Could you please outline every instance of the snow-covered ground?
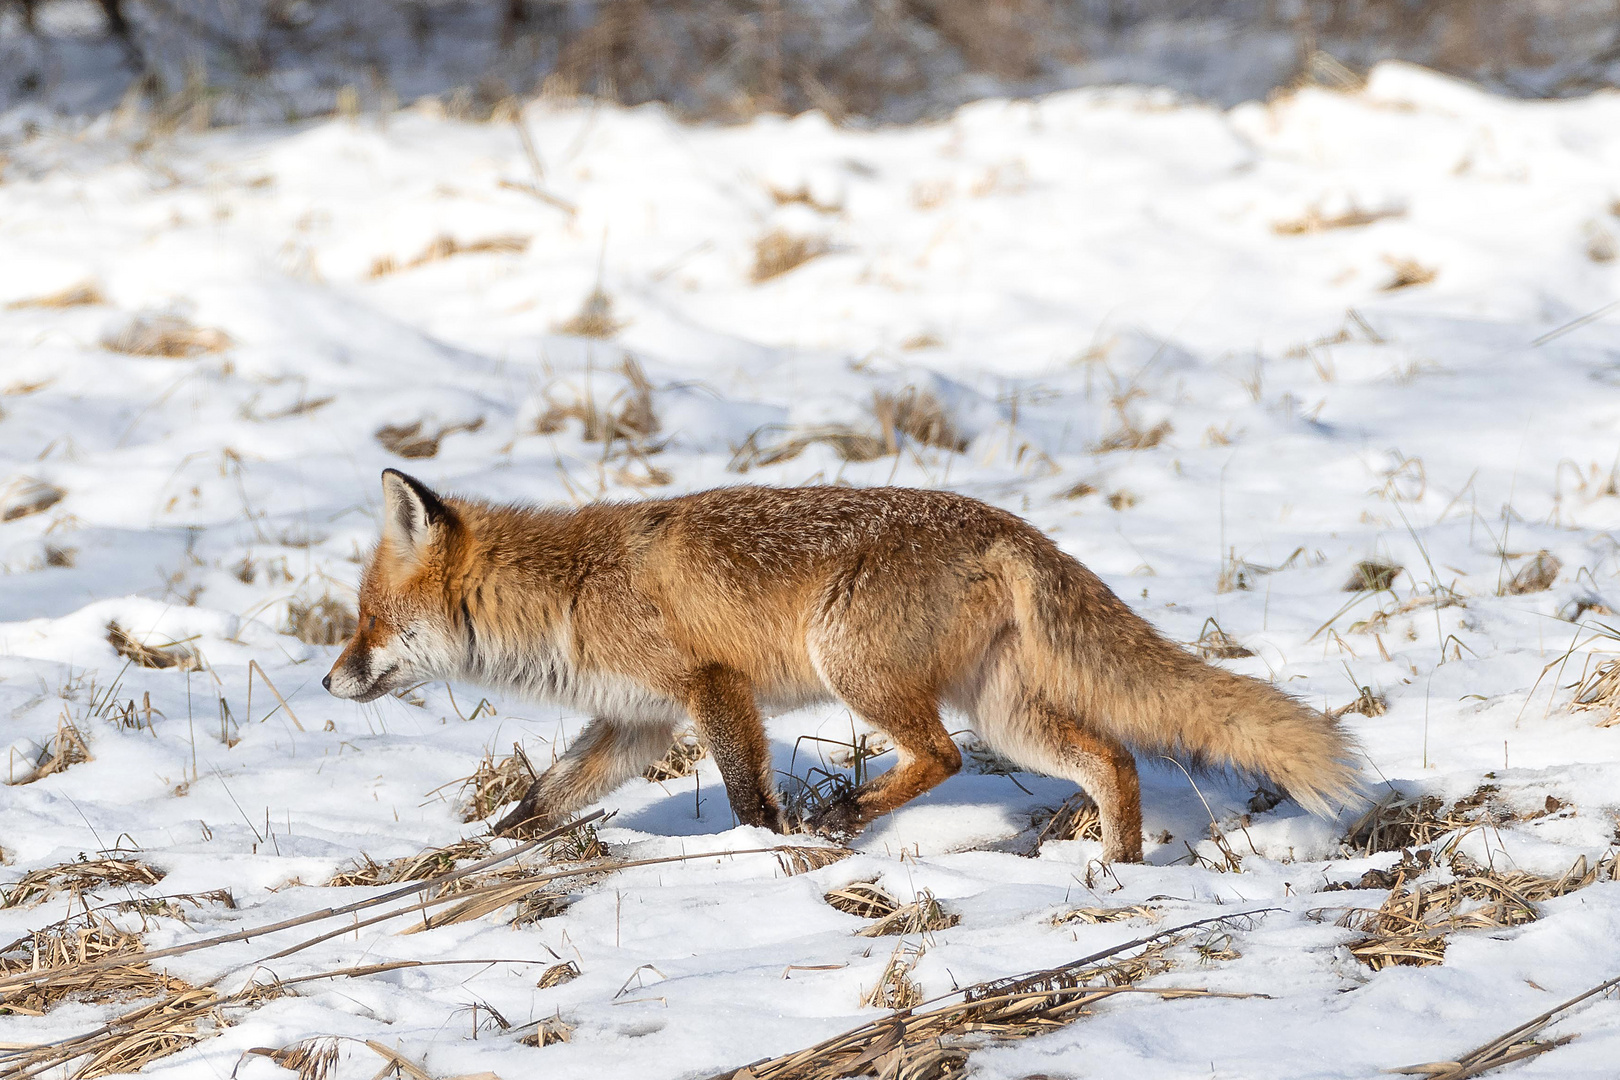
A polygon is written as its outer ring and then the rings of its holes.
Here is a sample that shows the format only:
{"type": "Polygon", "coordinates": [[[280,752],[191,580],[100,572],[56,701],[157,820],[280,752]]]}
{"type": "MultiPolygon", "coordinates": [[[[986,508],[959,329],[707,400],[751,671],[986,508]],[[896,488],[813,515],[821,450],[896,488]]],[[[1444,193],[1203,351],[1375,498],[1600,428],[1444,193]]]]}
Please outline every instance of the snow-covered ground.
{"type": "MultiPolygon", "coordinates": [[[[289,634],[289,605],[351,600],[388,465],[465,494],[557,503],[648,497],[730,483],[891,483],[954,488],[1028,516],[1170,636],[1191,643],[1215,623],[1254,655],[1221,661],[1335,709],[1367,689],[1388,711],[1342,718],[1364,744],[1371,792],[1464,797],[1488,781],[1514,818],[1462,840],[1478,863],[1555,874],[1615,843],[1620,737],[1568,689],[1620,644],[1600,630],[1620,600],[1620,314],[1567,328],[1620,295],[1620,95],[1542,104],[1502,100],[1413,68],[1386,64],[1354,95],[1314,89],[1225,112],[1143,88],[978,103],[937,124],[856,133],[812,115],[723,128],[681,127],[657,109],[536,101],[513,123],[459,124],[418,108],[386,118],[148,138],[111,120],[7,148],[0,189],[0,703],[10,785],[0,795],[3,877],[120,847],[168,873],[151,894],[229,889],[235,900],[144,923],[151,949],[371,895],[320,884],[363,855],[384,861],[482,832],[462,819],[458,780],[519,742],[542,765],[586,718],[439,684],[363,707],[328,697],[319,684],[336,650],[289,634]],[[902,438],[899,453],[846,462],[829,439],[760,464],[810,433],[877,432],[875,394],[936,398],[967,445],[959,452],[902,438]],[[192,673],[128,665],[107,640],[112,621],[145,643],[185,642],[203,661],[192,673]],[[622,412],[645,399],[658,425],[607,446],[562,412],[622,412]],[[200,328],[191,357],[141,356],[106,347],[164,328],[200,328]],[[82,733],[91,759],[23,784],[66,722],[82,733]],[[817,257],[756,283],[757,243],[772,235],[817,257]],[[599,286],[617,334],[593,339],[561,331],[599,286]],[[376,432],[419,422],[438,453],[407,461],[382,446],[376,432]],[[1363,559],[1402,566],[1389,591],[1345,591],[1363,559]],[[1544,550],[1550,589],[1507,587],[1544,550]],[[85,285],[73,306],[31,303],[85,285]]],[[[1144,932],[1143,922],[1053,926],[1065,910],[1150,903],[1170,922],[1262,907],[1281,909],[1230,930],[1233,957],[1206,963],[1187,945],[1157,982],[1268,995],[1192,1002],[1120,997],[1058,1033],[978,1051],[973,1077],[1361,1077],[1411,1062],[1446,1060],[1620,970],[1620,885],[1604,881],[1542,905],[1540,920],[1504,931],[1457,931],[1442,965],[1371,971],[1349,955],[1336,908],[1379,905],[1379,890],[1317,893],[1399,856],[1344,857],[1339,840],[1357,813],[1318,822],[1288,803],[1241,821],[1252,787],[1144,760],[1147,865],[1099,868],[1093,841],[1050,842],[1027,858],[1031,816],[1074,792],[1059,781],[972,768],[868,830],[854,858],[792,877],[767,855],[629,869],[582,887],[565,913],[514,929],[503,913],[414,935],[375,925],[266,966],[280,978],[402,958],[501,960],[309,984],[147,1069],[148,1074],[264,1080],[287,1073],[246,1051],[334,1033],[379,1041],[442,1076],[695,1077],[800,1048],[879,1014],[861,1006],[894,947],[821,899],[829,888],[872,878],[904,899],[926,888],[962,919],[928,936],[911,976],[926,994],[1065,962],[1144,932]],[[498,1033],[485,1004],[514,1026],[560,1013],[573,1041],[534,1049],[498,1033]],[[1223,873],[1205,798],[1242,862],[1223,873]],[[538,973],[561,957],[582,977],[542,990],[538,973]]],[[[619,790],[600,838],[623,857],[755,848],[778,840],[733,824],[708,760],[694,776],[619,790]]],[[[1516,1067],[1523,1076],[1613,1076],[1620,1006],[1598,998],[1549,1030],[1579,1039],[1516,1067]]],[[[855,730],[846,711],[827,707],[771,721],[778,768],[804,776],[855,730]]],[[[173,974],[234,989],[298,931],[174,958],[173,974]]],[[[0,1044],[32,1044],[89,1030],[128,1005],[72,1003],[0,1020],[0,1044]]],[[[5,940],[78,911],[65,895],[0,911],[5,940]]],[[[338,1075],[378,1067],[361,1052],[338,1075]]]]}

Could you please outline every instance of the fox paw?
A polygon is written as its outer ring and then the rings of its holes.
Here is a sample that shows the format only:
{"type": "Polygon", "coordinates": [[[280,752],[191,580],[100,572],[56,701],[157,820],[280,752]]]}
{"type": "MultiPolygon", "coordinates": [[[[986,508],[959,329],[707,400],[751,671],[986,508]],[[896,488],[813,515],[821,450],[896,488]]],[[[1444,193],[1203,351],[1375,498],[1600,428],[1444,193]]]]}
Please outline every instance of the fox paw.
{"type": "Polygon", "coordinates": [[[492,831],[495,835],[517,839],[526,839],[538,836],[552,829],[559,823],[554,816],[534,802],[525,799],[494,825],[492,831]]]}

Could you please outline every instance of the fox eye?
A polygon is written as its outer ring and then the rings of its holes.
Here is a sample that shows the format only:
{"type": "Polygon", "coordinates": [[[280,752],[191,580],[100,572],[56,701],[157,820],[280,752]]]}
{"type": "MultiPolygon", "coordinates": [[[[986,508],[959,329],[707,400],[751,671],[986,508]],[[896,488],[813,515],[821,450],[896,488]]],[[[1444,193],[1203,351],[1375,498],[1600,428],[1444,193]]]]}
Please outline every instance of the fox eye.
{"type": "Polygon", "coordinates": [[[375,630],[377,620],[376,616],[368,616],[367,629],[369,631],[375,630]]]}

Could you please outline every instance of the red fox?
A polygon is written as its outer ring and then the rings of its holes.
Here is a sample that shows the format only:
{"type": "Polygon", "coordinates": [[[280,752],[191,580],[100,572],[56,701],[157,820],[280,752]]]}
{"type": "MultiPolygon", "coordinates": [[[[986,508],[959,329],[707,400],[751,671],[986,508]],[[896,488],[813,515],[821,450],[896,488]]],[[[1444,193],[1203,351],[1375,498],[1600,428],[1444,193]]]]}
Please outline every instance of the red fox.
{"type": "Polygon", "coordinates": [[[1211,666],[1161,636],[1081,564],[1020,518],[958,493],[898,488],[723,488],[662,500],[561,510],[506,506],[437,494],[409,475],[383,472],[384,525],[360,589],[358,628],[323,682],[333,695],[362,702],[427,679],[463,679],[588,711],[595,719],[495,828],[506,834],[549,828],[617,787],[668,751],[677,724],[689,717],[715,758],[739,822],[784,830],[761,713],[836,699],[891,739],[898,764],[817,811],[806,824],[816,831],[847,836],[958,771],[962,758],[940,718],[942,705],[960,710],[989,745],[1024,768],[1074,780],[1098,803],[1105,859],[1139,862],[1142,852],[1140,792],[1132,748],[1265,776],[1314,813],[1357,798],[1355,743],[1327,717],[1263,682],[1211,666]]]}

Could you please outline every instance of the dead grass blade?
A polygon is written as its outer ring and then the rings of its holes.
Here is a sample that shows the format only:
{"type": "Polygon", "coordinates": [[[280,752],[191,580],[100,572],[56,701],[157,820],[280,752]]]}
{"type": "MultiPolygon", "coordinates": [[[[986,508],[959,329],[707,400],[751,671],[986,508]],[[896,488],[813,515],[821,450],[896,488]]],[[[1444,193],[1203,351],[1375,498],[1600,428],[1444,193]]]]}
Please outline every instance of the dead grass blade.
{"type": "Polygon", "coordinates": [[[1426,1076],[1433,1080],[1463,1080],[1506,1064],[1543,1053],[1564,1045],[1576,1037],[1572,1034],[1549,1040],[1536,1040],[1533,1036],[1570,1009],[1584,1001],[1620,985],[1620,976],[1603,982],[1514,1028],[1453,1061],[1445,1061],[1401,1067],[1383,1070],[1388,1073],[1426,1076]]]}
{"type": "Polygon", "coordinates": [[[53,293],[12,301],[6,305],[7,310],[17,310],[35,308],[50,308],[55,309],[106,304],[107,300],[95,283],[87,281],[72,285],[53,293]]]}
{"type": "Polygon", "coordinates": [[[303,1040],[282,1048],[252,1047],[244,1053],[267,1057],[283,1068],[296,1073],[301,1080],[324,1080],[337,1065],[339,1054],[339,1043],[336,1037],[318,1037],[303,1040]]]}
{"type": "Polygon", "coordinates": [[[47,482],[32,478],[22,477],[12,482],[0,498],[0,522],[9,522],[44,512],[59,503],[67,495],[63,489],[47,482]]]}
{"type": "Polygon", "coordinates": [[[957,1075],[977,1039],[1026,1037],[1061,1027],[1083,1015],[1087,1007],[1118,993],[1154,993],[1163,998],[1218,996],[1205,989],[1140,988],[1134,982],[1169,969],[1166,951],[1188,929],[1278,910],[1264,909],[1188,922],[1121,944],[1060,967],[977,984],[932,1000],[938,1002],[956,1001],[924,1010],[929,1001],[910,1001],[901,980],[915,988],[908,975],[922,948],[901,943],[886,965],[881,980],[867,998],[876,1001],[883,991],[905,1002],[893,1013],[800,1051],[718,1074],[709,1080],[829,1080],[868,1075],[909,1080],[938,1080],[957,1075]],[[1144,950],[1135,956],[1114,959],[1137,948],[1144,950]]]}
{"type": "Polygon", "coordinates": [[[1366,210],[1353,206],[1340,214],[1327,215],[1314,205],[1299,217],[1275,222],[1272,227],[1274,233],[1284,236],[1307,235],[1338,229],[1362,227],[1382,220],[1404,216],[1404,211],[1399,209],[1366,210]]]}
{"type": "Polygon", "coordinates": [[[116,622],[110,622],[107,626],[107,639],[117,653],[141,667],[150,669],[187,671],[196,669],[200,663],[200,658],[196,650],[186,642],[164,642],[160,644],[149,644],[137,640],[116,622]]]}
{"type": "Polygon", "coordinates": [[[121,328],[102,337],[102,346],[110,351],[131,355],[184,359],[225,350],[233,344],[231,338],[221,330],[196,326],[182,316],[175,314],[148,314],[134,317],[121,328]]]}

